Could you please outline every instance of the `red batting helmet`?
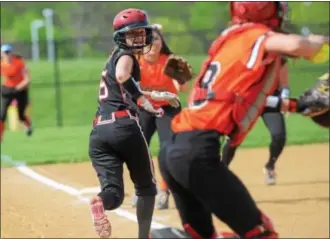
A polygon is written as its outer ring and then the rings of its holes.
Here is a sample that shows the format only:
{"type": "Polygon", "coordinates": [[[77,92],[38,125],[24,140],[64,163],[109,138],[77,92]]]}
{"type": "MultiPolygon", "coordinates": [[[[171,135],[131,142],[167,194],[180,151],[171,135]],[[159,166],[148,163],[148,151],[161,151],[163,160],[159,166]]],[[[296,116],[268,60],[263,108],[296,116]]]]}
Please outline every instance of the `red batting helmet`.
{"type": "Polygon", "coordinates": [[[246,1],[242,2],[230,2],[230,12],[233,24],[237,24],[249,22],[252,22],[264,24],[272,28],[276,28],[280,27],[287,16],[288,12],[288,6],[287,2],[265,1],[267,2],[257,1],[246,1]]]}
{"type": "Polygon", "coordinates": [[[113,21],[114,39],[115,43],[121,48],[127,49],[130,48],[143,48],[143,47],[152,43],[152,30],[150,25],[149,27],[148,19],[147,15],[143,10],[130,8],[122,11],[118,13],[115,17],[113,21]],[[126,42],[125,33],[133,29],[137,29],[138,28],[144,28],[146,31],[146,40],[145,45],[136,47],[131,47],[127,46],[126,42]]]}

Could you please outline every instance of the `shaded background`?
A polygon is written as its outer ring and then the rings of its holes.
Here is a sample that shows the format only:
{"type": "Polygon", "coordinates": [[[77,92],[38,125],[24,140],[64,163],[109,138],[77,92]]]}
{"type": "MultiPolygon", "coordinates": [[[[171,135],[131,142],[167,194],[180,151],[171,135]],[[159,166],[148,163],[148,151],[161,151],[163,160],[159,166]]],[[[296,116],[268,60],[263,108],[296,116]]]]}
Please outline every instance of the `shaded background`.
{"type": "MultiPolygon", "coordinates": [[[[1,2],[1,31],[3,41],[13,43],[16,49],[26,58],[31,58],[31,48],[30,23],[36,19],[43,19],[42,10],[47,7],[54,10],[55,37],[58,45],[58,53],[60,58],[104,57],[113,46],[112,37],[112,21],[117,12],[130,7],[145,9],[148,13],[152,23],[162,23],[166,37],[169,44],[177,54],[192,55],[204,54],[210,43],[227,25],[229,19],[228,2],[1,2]]],[[[316,33],[329,34],[329,2],[290,2],[291,11],[289,17],[288,28],[298,34],[305,25],[316,33]]],[[[45,28],[41,28],[39,37],[41,57],[46,57],[45,28]]]]}
{"type": "MultiPolygon", "coordinates": [[[[108,55],[113,46],[112,35],[112,22],[116,13],[126,8],[133,7],[145,9],[149,15],[151,23],[161,23],[164,27],[165,38],[171,48],[176,54],[184,56],[192,64],[194,73],[198,73],[202,62],[205,58],[207,49],[216,36],[227,26],[229,19],[228,2],[43,2],[1,2],[1,38],[2,42],[13,44],[16,51],[26,57],[32,80],[30,91],[31,102],[29,112],[32,117],[35,133],[30,139],[22,132],[16,132],[6,131],[4,142],[1,146],[1,153],[10,155],[17,160],[30,161],[27,163],[40,163],[71,162],[88,160],[88,136],[92,126],[92,122],[97,106],[98,89],[102,70],[108,55]],[[53,62],[47,60],[47,53],[46,32],[44,27],[39,30],[40,61],[36,62],[31,61],[31,43],[30,26],[31,22],[37,19],[45,20],[42,11],[46,8],[54,9],[54,32],[56,43],[57,60],[53,62]]],[[[329,2],[290,2],[291,11],[287,28],[296,33],[300,33],[302,29],[321,34],[329,35],[329,2]]],[[[288,144],[298,144],[322,142],[329,142],[329,132],[316,126],[310,119],[292,113],[287,119],[288,144]]],[[[314,84],[318,77],[328,71],[329,63],[317,65],[301,60],[289,60],[289,67],[290,86],[292,91],[292,96],[297,96],[307,88],[314,84]]],[[[261,119],[242,145],[251,147],[268,145],[270,138],[261,119]]],[[[159,146],[156,133],[150,146],[153,155],[157,155],[159,146]]],[[[181,103],[186,104],[187,94],[180,94],[181,103]]]]}

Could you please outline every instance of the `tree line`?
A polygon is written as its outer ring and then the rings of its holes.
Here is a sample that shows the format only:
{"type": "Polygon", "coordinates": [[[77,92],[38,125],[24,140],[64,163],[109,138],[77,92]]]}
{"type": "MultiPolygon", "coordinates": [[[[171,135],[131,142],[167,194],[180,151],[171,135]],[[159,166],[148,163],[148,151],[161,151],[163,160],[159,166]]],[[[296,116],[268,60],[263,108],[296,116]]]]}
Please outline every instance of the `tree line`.
{"type": "MultiPolygon", "coordinates": [[[[162,24],[169,45],[184,53],[193,50],[197,52],[204,52],[211,40],[222,30],[227,26],[229,19],[228,2],[1,2],[1,37],[3,42],[20,42],[27,44],[31,41],[30,30],[30,25],[33,20],[38,19],[43,19],[42,10],[45,8],[50,8],[54,10],[54,34],[59,43],[60,55],[85,56],[86,52],[91,52],[98,48],[103,51],[106,48],[111,48],[112,24],[113,19],[117,12],[129,7],[145,9],[149,15],[151,22],[162,24]],[[74,49],[69,49],[74,45],[74,49]]],[[[313,32],[325,34],[329,34],[329,2],[289,2],[291,10],[289,14],[290,24],[291,28],[295,31],[299,31],[302,27],[307,26],[313,32]]],[[[39,38],[41,42],[46,40],[45,30],[41,28],[39,38]]],[[[44,48],[43,44],[39,47],[44,48]]]]}

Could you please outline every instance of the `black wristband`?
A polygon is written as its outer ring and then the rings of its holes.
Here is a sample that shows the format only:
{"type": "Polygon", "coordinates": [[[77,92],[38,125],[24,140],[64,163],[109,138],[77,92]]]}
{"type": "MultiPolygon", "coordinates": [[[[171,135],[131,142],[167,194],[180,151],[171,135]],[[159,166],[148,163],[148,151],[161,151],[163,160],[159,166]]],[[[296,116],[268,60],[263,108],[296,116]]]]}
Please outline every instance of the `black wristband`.
{"type": "Polygon", "coordinates": [[[138,86],[133,77],[131,77],[122,84],[126,91],[131,95],[134,100],[137,100],[140,96],[141,98],[142,94],[138,86]]]}

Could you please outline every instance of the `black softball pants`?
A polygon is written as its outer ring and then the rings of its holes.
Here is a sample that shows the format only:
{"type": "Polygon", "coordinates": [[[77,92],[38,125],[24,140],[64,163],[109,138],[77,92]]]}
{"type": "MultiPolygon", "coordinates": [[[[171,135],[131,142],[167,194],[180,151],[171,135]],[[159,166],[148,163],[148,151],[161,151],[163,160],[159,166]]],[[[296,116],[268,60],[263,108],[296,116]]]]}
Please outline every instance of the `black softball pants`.
{"type": "Polygon", "coordinates": [[[17,104],[19,120],[23,122],[26,121],[27,121],[27,119],[25,115],[25,111],[29,103],[28,89],[26,89],[12,94],[4,95],[1,96],[1,121],[5,122],[6,121],[8,108],[14,99],[18,100],[17,101],[17,104]]]}
{"type": "Polygon", "coordinates": [[[89,141],[89,155],[101,185],[101,191],[99,195],[102,199],[106,210],[112,210],[118,207],[122,204],[124,197],[123,164],[126,163],[131,179],[134,184],[137,196],[155,196],[157,192],[154,174],[154,169],[147,144],[140,127],[138,121],[139,120],[131,115],[126,117],[116,118],[109,116],[102,116],[102,121],[91,130],[89,141]]]}
{"type": "Polygon", "coordinates": [[[172,140],[168,141],[161,150],[160,155],[160,162],[161,172],[169,187],[173,195],[183,225],[192,228],[203,238],[211,238],[214,232],[212,220],[212,213],[234,230],[238,235],[243,235],[261,223],[261,214],[254,201],[246,188],[239,178],[226,167],[220,160],[220,144],[219,142],[220,134],[214,131],[203,131],[197,130],[195,131],[184,132],[174,135],[172,140]]]}

